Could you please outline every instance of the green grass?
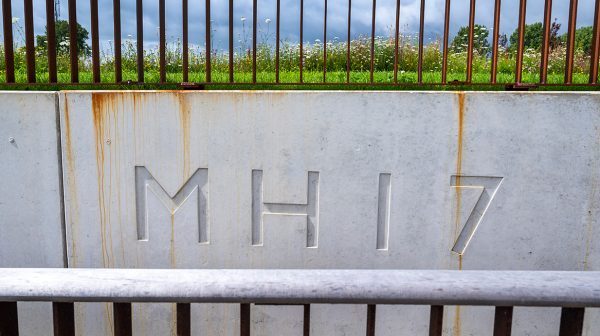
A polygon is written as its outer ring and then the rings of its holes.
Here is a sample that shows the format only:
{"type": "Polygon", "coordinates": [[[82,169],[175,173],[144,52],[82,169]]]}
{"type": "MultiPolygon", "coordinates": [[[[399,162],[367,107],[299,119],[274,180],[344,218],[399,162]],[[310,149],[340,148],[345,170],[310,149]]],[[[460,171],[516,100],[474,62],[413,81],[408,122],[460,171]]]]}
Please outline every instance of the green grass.
{"type": "MultiPolygon", "coordinates": [[[[441,78],[441,72],[423,72],[423,85],[417,84],[417,72],[406,72],[398,73],[398,85],[394,85],[393,72],[385,71],[374,72],[374,86],[370,82],[370,73],[365,71],[351,71],[350,82],[354,85],[346,86],[346,72],[327,72],[327,83],[323,85],[323,73],[319,71],[307,71],[303,73],[304,84],[298,84],[300,77],[298,71],[284,71],[280,73],[280,85],[275,85],[275,72],[257,72],[257,84],[252,84],[252,72],[234,73],[234,84],[229,84],[229,72],[216,71],[211,74],[213,83],[204,87],[208,89],[343,89],[404,90],[443,89],[452,90],[463,89],[486,90],[504,90],[504,84],[515,82],[513,74],[499,73],[497,77],[498,85],[488,85],[490,78],[489,73],[473,73],[472,85],[459,83],[459,85],[439,85],[441,78]]],[[[26,84],[26,74],[17,72],[16,77],[17,84],[0,84],[0,89],[5,90],[17,89],[22,90],[100,89],[178,89],[183,77],[181,73],[167,73],[167,82],[159,84],[159,73],[155,71],[145,72],[144,84],[136,84],[137,74],[133,72],[123,72],[123,81],[131,80],[133,84],[114,85],[114,73],[104,72],[101,77],[101,84],[92,84],[92,72],[81,72],[79,78],[80,85],[70,85],[70,73],[58,73],[59,84],[48,85],[48,74],[41,74],[37,76],[37,84],[26,84]]],[[[562,84],[564,80],[564,74],[548,74],[548,84],[562,84]]],[[[189,82],[205,83],[205,73],[189,73],[189,82]]],[[[533,73],[524,73],[522,83],[537,83],[540,75],[533,73]]],[[[588,78],[587,74],[575,73],[573,77],[573,84],[587,84],[588,78]]],[[[464,73],[447,74],[447,81],[465,81],[464,73]]],[[[553,90],[576,90],[575,86],[548,86],[538,89],[553,90]]],[[[587,90],[597,90],[597,87],[580,86],[587,90]]]]}

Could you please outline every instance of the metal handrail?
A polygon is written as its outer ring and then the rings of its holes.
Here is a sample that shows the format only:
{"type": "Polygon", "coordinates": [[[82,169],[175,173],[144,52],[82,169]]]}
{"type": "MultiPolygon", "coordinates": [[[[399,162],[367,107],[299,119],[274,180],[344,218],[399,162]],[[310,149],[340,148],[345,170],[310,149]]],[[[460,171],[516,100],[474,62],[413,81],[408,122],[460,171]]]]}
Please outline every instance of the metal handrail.
{"type": "Polygon", "coordinates": [[[0,301],[9,301],[156,302],[271,303],[408,304],[435,305],[483,305],[600,307],[600,272],[522,271],[474,271],[428,270],[269,270],[261,269],[219,270],[110,269],[0,269],[0,301]]]}
{"type": "Polygon", "coordinates": [[[582,335],[585,307],[600,307],[600,272],[550,271],[465,271],[443,270],[329,270],[289,269],[271,270],[261,269],[197,270],[137,269],[0,269],[0,335],[18,335],[17,301],[53,301],[54,335],[74,335],[75,331],[73,302],[113,302],[113,310],[115,335],[132,335],[131,302],[177,302],[177,335],[190,335],[190,303],[240,303],[240,335],[250,335],[250,318],[251,304],[292,304],[304,306],[304,336],[310,333],[310,303],[347,304],[367,304],[367,336],[375,335],[376,304],[390,304],[431,305],[429,335],[442,335],[444,305],[478,305],[495,306],[494,336],[509,336],[511,332],[513,306],[562,307],[559,336],[582,335]]]}

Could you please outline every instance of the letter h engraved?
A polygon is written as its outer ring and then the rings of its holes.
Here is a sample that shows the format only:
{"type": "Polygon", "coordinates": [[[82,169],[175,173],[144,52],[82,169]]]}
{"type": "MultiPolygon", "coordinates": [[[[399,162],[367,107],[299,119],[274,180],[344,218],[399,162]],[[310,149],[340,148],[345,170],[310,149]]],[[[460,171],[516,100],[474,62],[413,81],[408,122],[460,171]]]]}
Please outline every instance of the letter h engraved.
{"type": "Polygon", "coordinates": [[[198,169],[194,173],[183,185],[174,196],[168,194],[165,190],[156,180],[144,166],[135,166],[136,207],[137,231],[138,240],[148,240],[148,214],[147,199],[148,191],[151,190],[172,215],[196,192],[198,196],[197,206],[198,228],[198,239],[199,243],[209,243],[208,210],[208,169],[198,169]]]}
{"type": "Polygon", "coordinates": [[[307,204],[271,203],[267,203],[263,202],[263,170],[252,170],[252,246],[263,246],[263,214],[288,215],[302,215],[306,216],[306,247],[313,248],[317,247],[318,243],[319,215],[319,172],[308,171],[307,204]]]}

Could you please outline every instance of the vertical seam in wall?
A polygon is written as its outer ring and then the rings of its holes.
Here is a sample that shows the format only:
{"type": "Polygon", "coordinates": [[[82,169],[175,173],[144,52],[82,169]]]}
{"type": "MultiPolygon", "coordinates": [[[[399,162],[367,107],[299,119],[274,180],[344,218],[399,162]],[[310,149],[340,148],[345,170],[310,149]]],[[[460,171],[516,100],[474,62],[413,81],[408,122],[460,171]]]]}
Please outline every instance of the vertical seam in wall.
{"type": "Polygon", "coordinates": [[[58,170],[59,191],[60,213],[62,243],[63,261],[63,268],[68,268],[67,246],[67,242],[65,210],[65,197],[63,175],[64,173],[62,155],[62,135],[60,117],[60,91],[54,92],[55,104],[56,136],[57,134],[57,148],[58,170]]]}

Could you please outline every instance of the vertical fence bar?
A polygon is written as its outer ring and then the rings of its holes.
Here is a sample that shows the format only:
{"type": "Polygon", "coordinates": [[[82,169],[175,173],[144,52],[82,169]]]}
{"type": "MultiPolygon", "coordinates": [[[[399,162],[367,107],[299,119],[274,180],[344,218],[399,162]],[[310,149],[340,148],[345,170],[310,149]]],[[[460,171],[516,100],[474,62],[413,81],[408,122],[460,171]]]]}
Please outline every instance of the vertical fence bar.
{"type": "Polygon", "coordinates": [[[0,302],[0,335],[19,336],[18,325],[18,321],[17,302],[0,302]]]}
{"type": "Polygon", "coordinates": [[[326,81],[327,61],[327,9],[328,1],[324,0],[324,21],[323,42],[323,83],[327,82],[326,81]]]}
{"type": "Polygon", "coordinates": [[[547,80],[547,74],[550,40],[551,18],[552,0],[545,0],[544,14],[543,31],[543,36],[541,50],[540,76],[540,83],[545,84],[547,80]]]}
{"type": "Polygon", "coordinates": [[[350,82],[351,60],[351,10],[352,6],[351,4],[351,0],[348,0],[348,16],[347,37],[347,43],[346,64],[346,83],[350,82]]]}
{"type": "Polygon", "coordinates": [[[524,47],[525,20],[526,16],[526,0],[520,0],[519,10],[518,25],[518,32],[517,53],[516,57],[515,78],[515,83],[521,83],[522,79],[522,67],[524,47]]]}
{"type": "Polygon", "coordinates": [[[372,9],[372,15],[371,36],[370,57],[370,83],[374,83],[374,78],[375,56],[375,33],[376,11],[376,0],[373,0],[372,9]]]}
{"type": "Polygon", "coordinates": [[[188,303],[176,303],[177,327],[177,336],[191,336],[191,305],[188,303]]]}
{"type": "Polygon", "coordinates": [[[99,83],[101,79],[100,76],[100,67],[99,44],[98,19],[98,0],[90,0],[91,22],[91,32],[92,54],[92,75],[94,83],[99,83]]]}
{"type": "Polygon", "coordinates": [[[250,336],[250,321],[251,323],[250,317],[251,319],[250,310],[250,304],[246,303],[242,303],[241,305],[240,303],[240,336],[250,336]]]}
{"type": "Polygon", "coordinates": [[[257,61],[256,63],[257,49],[257,0],[253,0],[253,18],[252,25],[253,23],[252,34],[252,83],[256,83],[257,79],[257,74],[256,76],[257,68],[257,61]]]}
{"type": "Polygon", "coordinates": [[[2,0],[3,20],[4,43],[4,47],[6,72],[6,83],[15,83],[14,66],[14,59],[13,40],[12,21],[12,17],[11,0],[2,0]]]}
{"type": "Polygon", "coordinates": [[[276,37],[275,58],[275,77],[276,83],[280,83],[279,71],[280,73],[280,17],[281,19],[280,12],[280,0],[277,0],[276,7],[276,37]]]}
{"type": "Polygon", "coordinates": [[[420,5],[420,18],[418,44],[418,75],[417,73],[418,79],[418,83],[421,84],[423,83],[423,74],[422,76],[423,68],[423,46],[424,40],[423,36],[424,32],[424,26],[425,4],[425,0],[421,0],[420,5]]]}
{"type": "Polygon", "coordinates": [[[234,82],[234,36],[233,23],[234,17],[233,0],[229,0],[229,82],[232,83],[234,82]]]}
{"type": "Polygon", "coordinates": [[[376,305],[372,304],[368,304],[367,307],[367,317],[366,332],[366,336],[375,336],[376,311],[376,305]]]}
{"type": "Polygon", "coordinates": [[[182,82],[189,82],[189,37],[188,21],[189,17],[188,12],[188,0],[182,0],[182,82]]]}
{"type": "Polygon", "coordinates": [[[114,336],[132,336],[132,310],[131,303],[113,303],[114,332],[114,336]]]}
{"type": "Polygon", "coordinates": [[[310,334],[310,304],[304,304],[303,323],[303,336],[309,336],[310,334]]]}
{"type": "Polygon", "coordinates": [[[69,31],[69,45],[70,61],[71,83],[79,83],[78,54],[77,37],[78,37],[77,30],[76,5],[76,0],[68,0],[69,31]]]}
{"type": "Polygon", "coordinates": [[[436,306],[431,306],[430,315],[429,336],[441,336],[443,327],[443,306],[435,305],[436,306]]]}
{"type": "Polygon", "coordinates": [[[447,82],[447,74],[448,52],[449,31],[450,11],[451,7],[450,6],[451,3],[450,0],[446,0],[445,3],[444,26],[443,37],[443,52],[441,80],[442,84],[447,82]]]}
{"type": "Polygon", "coordinates": [[[53,327],[55,336],[75,336],[74,313],[74,303],[53,302],[53,327]]]}
{"type": "Polygon", "coordinates": [[[575,40],[578,0],[571,0],[570,2],[568,26],[566,54],[565,78],[564,83],[567,84],[572,84],[572,78],[574,58],[575,40]]]}
{"type": "Polygon", "coordinates": [[[144,83],[144,61],[143,38],[143,0],[136,0],[136,27],[137,41],[136,45],[137,49],[137,74],[139,83],[144,83]]]}
{"type": "Polygon", "coordinates": [[[598,66],[600,51],[600,0],[596,0],[594,16],[593,31],[592,44],[590,61],[590,65],[589,84],[596,84],[598,76],[598,66]]]}
{"type": "Polygon", "coordinates": [[[501,0],[495,0],[494,10],[493,33],[492,51],[491,68],[491,83],[495,84],[497,81],[497,69],[499,46],[498,47],[499,40],[500,14],[501,4],[501,0]]]}
{"type": "Polygon", "coordinates": [[[114,23],[114,39],[115,73],[115,82],[118,83],[122,82],[122,60],[121,37],[121,25],[120,4],[120,0],[113,0],[113,9],[114,17],[113,15],[114,23]]]}
{"type": "Polygon", "coordinates": [[[494,329],[493,336],[510,336],[511,334],[512,325],[513,307],[496,307],[495,312],[494,329]]]}
{"type": "Polygon", "coordinates": [[[304,8],[304,0],[300,0],[300,29],[299,60],[299,82],[303,84],[303,57],[304,59],[303,50],[303,30],[304,8]]]}
{"type": "Polygon", "coordinates": [[[55,22],[55,17],[54,0],[46,0],[46,14],[47,50],[48,65],[49,81],[51,83],[57,83],[56,55],[56,45],[55,22]]]}
{"type": "Polygon", "coordinates": [[[211,56],[212,52],[211,39],[211,13],[210,0],[206,0],[206,16],[205,14],[206,19],[206,23],[205,27],[206,33],[206,82],[212,82],[211,69],[211,56]]]}
{"type": "Polygon", "coordinates": [[[33,14],[33,0],[24,0],[25,33],[26,53],[26,59],[27,77],[29,83],[36,83],[35,55],[33,14]]]}
{"type": "Polygon", "coordinates": [[[160,77],[159,81],[162,83],[166,82],[166,30],[165,23],[166,25],[165,12],[165,0],[159,0],[159,77],[160,77]]]}
{"type": "Polygon", "coordinates": [[[466,81],[470,84],[472,81],[472,66],[473,62],[474,44],[474,40],[475,10],[476,0],[470,0],[469,22],[468,39],[467,62],[467,68],[466,81]]]}
{"type": "Polygon", "coordinates": [[[400,0],[396,0],[396,10],[394,40],[394,83],[398,82],[398,73],[399,53],[399,29],[400,7],[400,0]]]}
{"type": "Polygon", "coordinates": [[[583,330],[584,312],[584,308],[562,308],[560,325],[559,336],[581,336],[583,330]]]}

